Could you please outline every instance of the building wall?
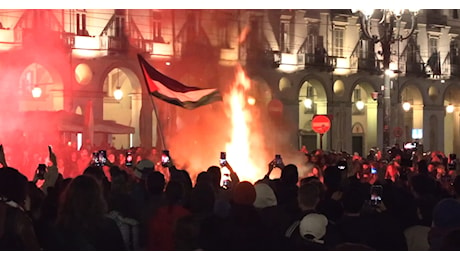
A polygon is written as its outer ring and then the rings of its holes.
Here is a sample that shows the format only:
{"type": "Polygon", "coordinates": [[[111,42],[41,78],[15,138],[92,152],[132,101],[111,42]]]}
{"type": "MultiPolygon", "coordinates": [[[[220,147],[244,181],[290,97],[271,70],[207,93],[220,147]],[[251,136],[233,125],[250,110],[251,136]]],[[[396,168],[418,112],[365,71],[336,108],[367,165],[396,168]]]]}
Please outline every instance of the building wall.
{"type": "MultiPolygon", "coordinates": [[[[0,75],[2,85],[13,86],[19,82],[22,70],[34,62],[47,64],[45,68],[52,72],[53,88],[43,90],[52,91],[46,109],[74,111],[77,107],[84,108],[87,100],[94,100],[94,118],[110,119],[136,128],[135,145],[156,145],[159,133],[155,128],[157,120],[145,91],[143,79],[136,58],[136,53],[144,53],[152,64],[171,76],[204,87],[215,87],[217,81],[221,89],[231,79],[234,66],[241,63],[252,78],[260,78],[267,84],[271,98],[283,100],[285,116],[297,129],[285,134],[292,147],[299,147],[299,129],[314,135],[308,128],[303,129],[310,119],[304,114],[300,100],[302,86],[308,82],[314,86],[317,93],[322,93],[317,105],[317,113],[333,115],[332,126],[324,138],[324,149],[351,151],[352,127],[358,123],[363,126],[364,143],[363,152],[375,146],[382,148],[383,108],[381,87],[383,83],[383,75],[359,70],[353,65],[352,56],[361,34],[361,26],[358,15],[347,12],[339,14],[330,10],[117,10],[110,9],[62,10],[52,10],[49,24],[59,28],[63,43],[52,55],[54,62],[47,62],[51,56],[50,47],[40,46],[31,47],[22,44],[22,38],[18,36],[17,25],[26,26],[21,18],[35,10],[4,10],[0,11],[0,21],[5,29],[0,29],[0,55],[8,58],[0,60],[0,68],[10,70],[10,75],[0,75]],[[319,34],[323,39],[323,46],[329,56],[334,56],[334,28],[340,27],[344,29],[343,56],[331,59],[332,68],[306,64],[303,48],[309,33],[308,24],[319,23],[319,34]],[[126,92],[133,91],[136,95],[117,103],[112,98],[113,83],[111,88],[104,84],[114,68],[122,68],[127,81],[121,85],[126,92]],[[131,45],[120,49],[111,49],[109,44],[114,44],[110,23],[115,15],[125,18],[125,37],[131,45]],[[366,115],[352,116],[352,94],[357,85],[363,86],[366,105],[366,115]],[[256,59],[259,63],[248,63],[248,57],[255,53],[250,44],[256,33],[260,41],[257,46],[263,55],[256,59]],[[90,77],[85,83],[75,77],[75,68],[80,64],[87,64],[90,77]],[[85,14],[87,35],[77,35],[76,14],[85,14]],[[288,23],[287,46],[282,50],[282,23],[288,23]],[[157,30],[158,21],[161,25],[161,41],[155,38],[157,30]],[[280,89],[281,78],[289,82],[288,87],[280,89]],[[380,92],[378,100],[370,99],[372,92],[380,92]],[[338,80],[342,86],[339,91],[333,88],[338,80]],[[278,64],[274,64],[275,54],[279,56],[278,64]],[[256,23],[261,27],[252,28],[256,23]],[[13,57],[15,61],[7,64],[13,57]]],[[[444,62],[451,52],[450,43],[458,40],[459,20],[452,17],[452,10],[445,10],[446,22],[431,24],[428,10],[421,10],[415,35],[422,60],[427,62],[430,57],[428,37],[435,35],[438,39],[438,48],[443,66],[442,75],[438,77],[418,77],[401,73],[391,80],[394,87],[391,93],[392,115],[390,130],[407,125],[424,129],[423,143],[426,149],[445,149],[447,134],[454,133],[455,140],[460,140],[457,136],[458,122],[454,120],[445,121],[445,87],[458,80],[449,74],[451,65],[444,62]],[[401,109],[403,90],[407,87],[420,97],[417,113],[407,116],[401,109]],[[412,118],[411,122],[405,123],[403,118],[412,118]],[[437,121],[436,127],[430,124],[437,121]]],[[[392,62],[406,49],[407,41],[392,45],[392,62]]],[[[17,103],[11,105],[33,110],[40,103],[17,103]]],[[[410,141],[406,133],[401,137],[391,136],[392,142],[410,141]]],[[[159,117],[175,115],[175,111],[162,109],[159,117]]],[[[375,44],[375,57],[382,59],[380,44],[375,44]]],[[[448,149],[456,152],[457,147],[449,145],[448,149]]],[[[3,87],[2,92],[8,91],[3,87]]]]}

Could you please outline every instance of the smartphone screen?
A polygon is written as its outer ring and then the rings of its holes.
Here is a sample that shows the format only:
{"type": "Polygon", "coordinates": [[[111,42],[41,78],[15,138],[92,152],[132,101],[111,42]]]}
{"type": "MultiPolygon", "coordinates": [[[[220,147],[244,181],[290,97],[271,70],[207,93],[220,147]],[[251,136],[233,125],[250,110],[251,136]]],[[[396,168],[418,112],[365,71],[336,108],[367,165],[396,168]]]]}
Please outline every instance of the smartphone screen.
{"type": "Polygon", "coordinates": [[[226,173],[222,175],[222,188],[227,189],[230,187],[231,183],[231,179],[230,174],[226,173]]]}
{"type": "Polygon", "coordinates": [[[220,166],[224,166],[226,162],[226,152],[221,152],[220,155],[220,161],[219,159],[220,166]]]}
{"type": "Polygon", "coordinates": [[[100,160],[98,152],[93,152],[92,157],[92,164],[96,166],[100,166],[100,160]]]}
{"type": "Polygon", "coordinates": [[[283,164],[282,159],[280,154],[276,154],[275,157],[275,165],[278,166],[279,166],[283,164]]]}
{"type": "Polygon", "coordinates": [[[383,188],[383,186],[381,185],[372,185],[370,191],[370,201],[371,205],[375,205],[373,206],[380,204],[382,200],[383,188]]]}
{"type": "Polygon", "coordinates": [[[37,168],[37,172],[36,172],[38,179],[43,179],[46,177],[44,176],[47,170],[46,169],[46,165],[44,164],[39,164],[37,168]]]}
{"type": "Polygon", "coordinates": [[[125,164],[128,168],[129,167],[133,165],[133,156],[131,151],[127,151],[125,157],[125,164]]]}
{"type": "Polygon", "coordinates": [[[169,151],[167,150],[163,150],[161,158],[161,163],[163,167],[168,167],[170,164],[170,160],[169,151]]]}
{"type": "Polygon", "coordinates": [[[106,165],[107,161],[107,155],[105,150],[100,150],[98,153],[100,166],[106,165]]]}
{"type": "Polygon", "coordinates": [[[371,167],[371,174],[377,174],[377,169],[375,167],[371,167]]]}
{"type": "Polygon", "coordinates": [[[408,142],[410,143],[405,143],[404,145],[404,149],[409,150],[417,148],[417,144],[414,142],[408,142]]]}
{"type": "Polygon", "coordinates": [[[107,161],[107,155],[105,150],[100,150],[98,151],[93,153],[92,160],[92,164],[100,167],[106,165],[107,161]]]}

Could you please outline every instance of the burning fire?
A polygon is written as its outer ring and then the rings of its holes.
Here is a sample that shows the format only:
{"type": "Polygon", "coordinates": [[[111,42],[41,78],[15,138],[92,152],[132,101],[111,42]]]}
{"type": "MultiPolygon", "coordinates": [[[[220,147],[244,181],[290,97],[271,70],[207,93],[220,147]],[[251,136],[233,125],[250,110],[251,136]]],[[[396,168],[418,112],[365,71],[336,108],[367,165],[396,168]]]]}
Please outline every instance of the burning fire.
{"type": "MultiPolygon", "coordinates": [[[[245,74],[242,68],[238,66],[235,81],[231,87],[228,96],[224,97],[227,106],[229,106],[228,111],[231,122],[230,135],[230,141],[225,144],[228,162],[238,175],[240,179],[254,182],[262,178],[265,173],[267,163],[265,155],[265,150],[262,133],[258,116],[257,109],[252,102],[248,102],[248,96],[247,94],[251,87],[251,81],[245,74]]],[[[224,173],[228,169],[222,168],[224,173]]]]}

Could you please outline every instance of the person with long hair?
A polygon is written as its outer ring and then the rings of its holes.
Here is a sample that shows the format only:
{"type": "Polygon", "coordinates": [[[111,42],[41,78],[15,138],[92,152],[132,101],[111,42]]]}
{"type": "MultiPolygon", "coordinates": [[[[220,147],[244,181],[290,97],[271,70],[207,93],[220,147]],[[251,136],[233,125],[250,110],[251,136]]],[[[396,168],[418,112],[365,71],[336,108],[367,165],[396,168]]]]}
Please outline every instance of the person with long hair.
{"type": "Polygon", "coordinates": [[[103,195],[101,186],[93,176],[84,174],[79,176],[72,180],[61,198],[56,225],[56,250],[81,250],[94,251],[98,250],[107,251],[116,251],[125,250],[122,234],[115,221],[111,219],[107,216],[107,203],[103,195]]]}

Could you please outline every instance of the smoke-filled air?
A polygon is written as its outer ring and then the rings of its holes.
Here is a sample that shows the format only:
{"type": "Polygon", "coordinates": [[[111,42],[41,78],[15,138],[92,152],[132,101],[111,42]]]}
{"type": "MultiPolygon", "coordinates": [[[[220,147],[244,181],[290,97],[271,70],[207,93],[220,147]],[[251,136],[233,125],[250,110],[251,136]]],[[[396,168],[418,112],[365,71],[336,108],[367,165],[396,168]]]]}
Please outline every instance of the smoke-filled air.
{"type": "MultiPolygon", "coordinates": [[[[192,177],[205,170],[212,165],[219,165],[220,152],[226,152],[228,162],[242,180],[254,182],[262,178],[267,173],[269,162],[274,159],[275,154],[280,154],[285,164],[293,163],[301,166],[302,154],[287,144],[287,140],[275,123],[273,119],[267,112],[267,108],[259,105],[247,95],[254,84],[246,74],[242,68],[238,66],[235,70],[234,82],[229,82],[228,86],[223,93],[223,101],[193,110],[181,110],[178,125],[178,131],[172,136],[165,135],[167,146],[177,165],[187,170],[192,177]]],[[[281,170],[275,169],[272,173],[274,177],[279,176],[281,170]]]]}

